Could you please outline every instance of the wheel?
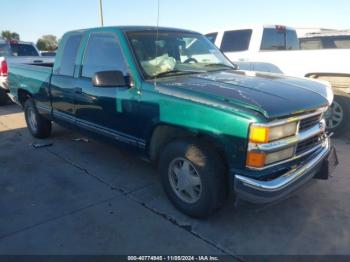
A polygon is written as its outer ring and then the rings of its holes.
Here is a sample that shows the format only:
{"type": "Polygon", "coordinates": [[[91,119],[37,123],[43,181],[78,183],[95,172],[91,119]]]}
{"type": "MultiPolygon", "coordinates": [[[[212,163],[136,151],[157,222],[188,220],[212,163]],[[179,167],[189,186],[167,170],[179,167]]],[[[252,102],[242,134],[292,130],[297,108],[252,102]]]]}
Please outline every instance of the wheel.
{"type": "Polygon", "coordinates": [[[339,91],[335,91],[335,94],[333,103],[330,108],[327,112],[326,115],[327,127],[329,131],[334,132],[335,135],[338,136],[342,135],[344,132],[348,131],[349,126],[350,114],[350,96],[345,93],[339,91]]]}
{"type": "Polygon", "coordinates": [[[25,103],[24,107],[25,119],[29,130],[32,135],[33,136],[37,138],[43,139],[48,137],[51,135],[51,131],[52,127],[51,121],[41,116],[38,112],[32,99],[30,97],[25,103]]]}
{"type": "Polygon", "coordinates": [[[0,88],[0,106],[6,105],[8,104],[10,100],[8,96],[4,90],[0,88]]]}
{"type": "Polygon", "coordinates": [[[228,190],[226,177],[224,163],[216,152],[211,148],[205,144],[192,140],[177,140],[167,145],[161,154],[159,165],[159,169],[163,186],[167,195],[176,208],[188,215],[192,217],[203,218],[209,216],[223,204],[227,197],[228,190]]]}

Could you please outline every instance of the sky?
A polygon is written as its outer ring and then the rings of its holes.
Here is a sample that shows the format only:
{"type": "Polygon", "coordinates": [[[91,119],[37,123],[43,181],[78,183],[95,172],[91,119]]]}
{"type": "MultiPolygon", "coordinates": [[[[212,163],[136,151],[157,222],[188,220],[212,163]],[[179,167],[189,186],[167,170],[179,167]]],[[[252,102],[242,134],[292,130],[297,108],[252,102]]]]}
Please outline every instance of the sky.
{"type": "MultiPolygon", "coordinates": [[[[280,24],[295,27],[319,27],[345,29],[350,27],[350,0],[344,0],[295,0],[291,1],[263,0],[160,0],[159,26],[167,26],[194,30],[204,33],[223,28],[233,28],[245,25],[262,24],[280,24]]],[[[100,26],[99,5],[99,0],[1,0],[1,14],[0,31],[5,30],[15,31],[20,34],[22,40],[36,42],[39,37],[46,34],[53,34],[60,38],[64,32],[76,29],[100,26]]],[[[157,25],[158,0],[103,0],[104,16],[105,25],[157,25]]]]}

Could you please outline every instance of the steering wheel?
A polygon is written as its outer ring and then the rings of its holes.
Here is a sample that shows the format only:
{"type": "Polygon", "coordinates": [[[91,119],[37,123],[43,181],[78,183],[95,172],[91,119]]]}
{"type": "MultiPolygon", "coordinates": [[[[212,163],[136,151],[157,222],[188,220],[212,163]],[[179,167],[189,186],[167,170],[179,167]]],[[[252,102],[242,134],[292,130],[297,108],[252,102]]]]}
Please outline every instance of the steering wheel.
{"type": "Polygon", "coordinates": [[[198,61],[194,58],[189,58],[183,62],[186,64],[193,63],[198,63],[198,61]]]}

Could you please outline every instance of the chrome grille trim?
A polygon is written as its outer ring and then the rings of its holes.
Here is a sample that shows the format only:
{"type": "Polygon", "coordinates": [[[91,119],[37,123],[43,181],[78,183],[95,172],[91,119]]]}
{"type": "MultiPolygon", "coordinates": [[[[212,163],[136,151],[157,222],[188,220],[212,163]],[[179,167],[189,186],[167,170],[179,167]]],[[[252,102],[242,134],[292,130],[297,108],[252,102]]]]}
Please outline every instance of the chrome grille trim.
{"type": "Polygon", "coordinates": [[[270,168],[293,161],[303,157],[324,146],[325,141],[327,137],[326,132],[326,123],[323,118],[323,114],[327,111],[328,107],[323,107],[311,113],[303,115],[292,117],[282,120],[278,120],[267,123],[253,123],[257,126],[268,127],[272,127],[281,125],[292,122],[297,122],[298,125],[296,135],[267,143],[266,144],[250,143],[248,145],[248,152],[260,152],[271,153],[279,151],[290,147],[294,147],[294,157],[274,163],[260,168],[252,167],[247,166],[248,169],[255,170],[264,170],[270,168]],[[319,141],[315,142],[315,144],[310,146],[304,150],[298,150],[298,145],[314,137],[319,137],[319,141]]]}
{"type": "Polygon", "coordinates": [[[248,151],[262,151],[267,153],[271,153],[277,151],[290,147],[306,140],[313,137],[325,132],[325,129],[326,125],[325,120],[321,120],[318,124],[315,125],[311,128],[307,130],[303,131],[299,133],[295,136],[275,141],[270,143],[264,144],[255,144],[250,143],[248,147],[248,151]]]}
{"type": "Polygon", "coordinates": [[[311,149],[293,157],[267,166],[260,168],[247,167],[250,168],[248,169],[259,171],[274,167],[279,166],[277,165],[285,164],[292,161],[299,159],[325,146],[325,141],[329,138],[327,138],[326,134],[321,137],[322,141],[321,143],[311,149]]]}
{"type": "Polygon", "coordinates": [[[307,151],[312,149],[322,143],[322,137],[319,135],[312,137],[302,142],[298,143],[295,154],[298,155],[302,154],[307,151]]]}
{"type": "Polygon", "coordinates": [[[300,131],[306,130],[310,128],[316,124],[320,122],[322,115],[323,114],[318,114],[320,115],[313,116],[309,118],[304,119],[300,121],[299,128],[300,131]]]}

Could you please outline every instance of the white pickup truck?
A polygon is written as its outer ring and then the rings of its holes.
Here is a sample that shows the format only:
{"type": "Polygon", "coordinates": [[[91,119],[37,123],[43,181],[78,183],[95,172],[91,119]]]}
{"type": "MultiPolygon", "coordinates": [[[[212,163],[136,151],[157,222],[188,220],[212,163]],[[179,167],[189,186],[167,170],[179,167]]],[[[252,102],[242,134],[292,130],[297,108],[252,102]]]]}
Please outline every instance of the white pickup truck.
{"type": "Polygon", "coordinates": [[[300,29],[296,29],[297,31],[301,49],[309,50],[324,49],[350,49],[350,30],[323,30],[304,32],[300,29]]]}
{"type": "Polygon", "coordinates": [[[282,26],[261,25],[220,31],[207,34],[207,37],[219,47],[229,59],[239,65],[240,69],[255,71],[261,71],[277,73],[283,73],[290,76],[305,77],[328,81],[332,86],[335,95],[335,99],[332,108],[327,114],[327,122],[329,129],[337,134],[340,134],[349,130],[350,110],[350,68],[348,64],[350,60],[350,49],[331,49],[309,50],[301,50],[298,38],[296,32],[293,28],[282,26]]]}
{"type": "Polygon", "coordinates": [[[8,90],[7,77],[10,64],[46,64],[54,62],[54,58],[50,57],[44,57],[40,55],[40,53],[34,44],[30,42],[16,41],[8,41],[0,38],[0,106],[8,103],[9,99],[7,95],[8,90]]]}

